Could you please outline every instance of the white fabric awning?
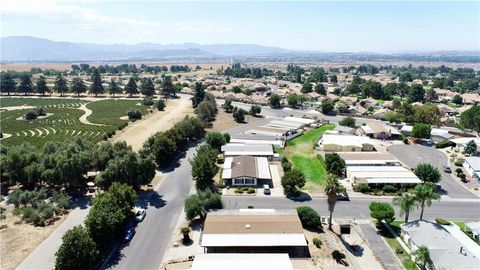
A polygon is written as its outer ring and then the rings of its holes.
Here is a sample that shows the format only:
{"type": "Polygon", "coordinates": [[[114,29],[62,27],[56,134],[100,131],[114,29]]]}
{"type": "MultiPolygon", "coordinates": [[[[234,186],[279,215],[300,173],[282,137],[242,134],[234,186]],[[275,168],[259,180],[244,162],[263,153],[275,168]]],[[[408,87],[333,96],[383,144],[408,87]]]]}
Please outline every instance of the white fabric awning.
{"type": "Polygon", "coordinates": [[[307,242],[303,233],[272,233],[268,234],[262,233],[253,233],[249,234],[245,233],[231,234],[205,234],[205,232],[202,236],[201,245],[203,247],[238,247],[273,246],[308,246],[307,242]]]}

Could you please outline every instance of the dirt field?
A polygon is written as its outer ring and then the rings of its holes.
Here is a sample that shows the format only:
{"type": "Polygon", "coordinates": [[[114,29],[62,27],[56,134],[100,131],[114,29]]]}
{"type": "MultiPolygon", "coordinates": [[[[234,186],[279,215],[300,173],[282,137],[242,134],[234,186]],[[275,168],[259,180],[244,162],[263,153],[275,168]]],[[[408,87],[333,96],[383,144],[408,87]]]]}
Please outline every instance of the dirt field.
{"type": "Polygon", "coordinates": [[[157,132],[166,130],[172,127],[176,123],[184,118],[185,116],[193,114],[193,109],[190,100],[185,98],[167,100],[167,105],[164,111],[155,111],[141,120],[129,125],[115,136],[112,141],[115,142],[122,141],[126,141],[128,145],[132,146],[132,150],[139,150],[143,144],[149,137],[157,132]]]}
{"type": "MultiPolygon", "coordinates": [[[[206,130],[209,131],[223,131],[223,130],[232,128],[238,126],[243,124],[241,124],[236,122],[233,118],[232,114],[227,113],[221,108],[219,108],[215,121],[212,122],[212,126],[207,128],[206,130]]],[[[247,123],[251,123],[262,119],[263,118],[257,117],[253,117],[249,115],[245,115],[245,122],[247,123]]]]}
{"type": "Polygon", "coordinates": [[[62,215],[54,224],[44,227],[36,227],[30,224],[26,224],[20,221],[20,217],[15,216],[11,213],[13,209],[13,205],[4,206],[2,202],[2,207],[6,207],[6,219],[0,221],[0,225],[6,225],[7,227],[0,230],[0,252],[1,256],[0,261],[0,269],[6,270],[13,269],[26,257],[46,238],[52,233],[54,229],[64,221],[67,215],[62,215]],[[18,224],[14,224],[17,222],[21,222],[18,224]]]}

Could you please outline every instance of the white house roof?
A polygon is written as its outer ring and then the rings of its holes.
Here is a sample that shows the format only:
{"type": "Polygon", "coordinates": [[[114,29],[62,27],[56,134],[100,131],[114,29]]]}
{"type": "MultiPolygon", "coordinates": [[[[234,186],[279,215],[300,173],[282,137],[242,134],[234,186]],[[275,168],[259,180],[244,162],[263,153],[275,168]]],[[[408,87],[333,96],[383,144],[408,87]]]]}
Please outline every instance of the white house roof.
{"type": "Polygon", "coordinates": [[[311,119],[295,117],[285,117],[283,120],[285,121],[297,123],[300,123],[304,125],[308,125],[313,123],[316,121],[312,119],[311,119]]]}
{"type": "Polygon", "coordinates": [[[292,264],[289,258],[288,254],[272,254],[264,253],[266,254],[238,253],[204,253],[202,254],[196,254],[192,266],[192,270],[223,270],[227,269],[232,270],[259,269],[291,270],[293,270],[292,264]]]}
{"type": "Polygon", "coordinates": [[[202,239],[201,245],[207,247],[226,247],[230,246],[237,247],[250,247],[261,246],[263,247],[268,246],[272,247],[283,246],[306,246],[307,244],[303,233],[291,233],[287,234],[283,233],[266,233],[244,234],[240,234],[234,233],[232,234],[203,234],[202,239]]]}
{"type": "Polygon", "coordinates": [[[480,157],[466,157],[465,160],[474,171],[480,171],[480,157]]]}
{"type": "Polygon", "coordinates": [[[413,172],[406,168],[401,166],[347,166],[347,176],[352,179],[359,183],[378,184],[417,184],[422,182],[413,172]]]}
{"type": "Polygon", "coordinates": [[[241,155],[260,156],[273,156],[273,148],[271,144],[265,144],[257,143],[259,144],[236,143],[229,143],[222,146],[221,149],[225,156],[237,156],[241,155]]]}
{"type": "Polygon", "coordinates": [[[450,141],[458,145],[465,145],[469,142],[473,140],[477,145],[477,147],[480,146],[480,138],[468,137],[464,137],[460,138],[450,139],[450,141]]]}
{"type": "Polygon", "coordinates": [[[373,142],[370,138],[366,136],[344,135],[328,134],[324,134],[319,142],[319,144],[324,145],[330,145],[351,146],[356,146],[361,147],[365,144],[373,144],[373,142]]]}
{"type": "Polygon", "coordinates": [[[295,122],[291,122],[282,120],[273,120],[267,124],[265,125],[267,126],[284,128],[297,129],[301,128],[304,124],[295,122]]]}
{"type": "Polygon", "coordinates": [[[422,246],[427,246],[430,252],[431,258],[434,264],[437,269],[478,269],[480,262],[480,246],[477,245],[460,230],[456,226],[442,225],[427,221],[416,220],[408,223],[402,224],[400,228],[408,234],[417,247],[422,246]],[[466,253],[460,254],[461,248],[466,253]]]}

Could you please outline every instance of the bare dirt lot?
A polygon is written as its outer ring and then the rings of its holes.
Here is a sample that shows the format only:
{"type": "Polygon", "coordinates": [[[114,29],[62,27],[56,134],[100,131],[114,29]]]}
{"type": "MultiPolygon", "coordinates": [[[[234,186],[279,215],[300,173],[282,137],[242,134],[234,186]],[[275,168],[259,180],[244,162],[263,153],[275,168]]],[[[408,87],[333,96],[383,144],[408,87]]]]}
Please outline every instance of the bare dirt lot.
{"type": "Polygon", "coordinates": [[[143,145],[143,144],[149,137],[157,132],[168,130],[170,128],[176,123],[183,119],[185,116],[194,114],[190,99],[184,98],[180,98],[178,99],[171,99],[167,101],[167,105],[164,111],[155,111],[147,116],[145,118],[127,126],[124,130],[120,132],[113,138],[112,142],[124,141],[131,146],[133,150],[139,150],[143,145]]]}
{"type": "MultiPolygon", "coordinates": [[[[206,129],[208,131],[221,131],[232,128],[238,126],[243,124],[241,124],[236,122],[233,117],[231,113],[227,113],[221,108],[219,108],[215,120],[213,121],[211,126],[206,129]]],[[[258,117],[254,117],[249,115],[245,115],[245,122],[248,123],[252,123],[259,120],[263,119],[264,118],[258,117]]]]}
{"type": "Polygon", "coordinates": [[[0,261],[0,269],[6,270],[13,269],[26,257],[47,237],[64,221],[67,215],[62,215],[53,224],[43,227],[36,227],[30,224],[27,224],[21,221],[20,217],[12,214],[13,205],[4,206],[2,202],[2,207],[6,208],[6,218],[0,221],[0,225],[2,225],[2,229],[0,229],[0,252],[1,256],[0,261]],[[3,228],[4,224],[7,227],[3,228]]]}

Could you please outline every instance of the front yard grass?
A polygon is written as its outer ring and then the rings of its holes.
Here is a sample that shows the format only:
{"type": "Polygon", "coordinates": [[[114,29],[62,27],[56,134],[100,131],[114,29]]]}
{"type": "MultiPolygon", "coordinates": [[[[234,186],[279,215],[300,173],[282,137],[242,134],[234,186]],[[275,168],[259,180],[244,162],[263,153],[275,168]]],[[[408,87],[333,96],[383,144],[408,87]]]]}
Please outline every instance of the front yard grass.
{"type": "MultiPolygon", "coordinates": [[[[394,237],[388,230],[385,226],[382,226],[380,230],[380,235],[384,238],[395,254],[400,260],[405,268],[407,270],[419,270],[416,266],[415,262],[413,262],[410,256],[406,251],[394,237]],[[402,252],[397,254],[396,250],[401,250],[402,252]]],[[[400,225],[404,222],[400,221],[394,221],[390,223],[389,224],[391,228],[398,234],[400,234],[400,225]]]]}
{"type": "Polygon", "coordinates": [[[307,182],[307,188],[312,184],[320,186],[324,186],[325,180],[326,172],[322,157],[317,158],[315,151],[315,144],[319,136],[326,131],[332,129],[336,126],[332,124],[326,124],[314,130],[312,130],[288,142],[284,152],[284,154],[293,165],[293,167],[303,172],[305,175],[307,182]]]}

